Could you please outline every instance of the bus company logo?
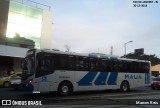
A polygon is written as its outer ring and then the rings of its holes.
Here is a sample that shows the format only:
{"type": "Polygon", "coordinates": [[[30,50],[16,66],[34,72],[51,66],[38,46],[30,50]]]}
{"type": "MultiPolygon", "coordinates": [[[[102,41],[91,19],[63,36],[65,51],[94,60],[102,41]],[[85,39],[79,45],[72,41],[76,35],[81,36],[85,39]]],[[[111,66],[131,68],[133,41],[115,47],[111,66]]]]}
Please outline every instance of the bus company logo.
{"type": "Polygon", "coordinates": [[[46,82],[47,80],[47,76],[42,76],[42,80],[41,78],[42,82],[46,82]]]}
{"type": "Polygon", "coordinates": [[[129,74],[131,75],[126,74],[125,77],[125,79],[141,79],[142,78],[141,75],[137,75],[129,74]]]}
{"type": "Polygon", "coordinates": [[[11,105],[11,100],[2,100],[2,105],[11,105]]]}

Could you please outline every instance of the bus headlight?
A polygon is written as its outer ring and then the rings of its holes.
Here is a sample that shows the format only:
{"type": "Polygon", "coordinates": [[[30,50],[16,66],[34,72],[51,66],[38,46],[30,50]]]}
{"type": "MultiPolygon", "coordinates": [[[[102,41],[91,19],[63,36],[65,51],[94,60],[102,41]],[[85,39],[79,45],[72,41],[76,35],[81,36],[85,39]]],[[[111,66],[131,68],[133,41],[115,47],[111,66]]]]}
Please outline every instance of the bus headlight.
{"type": "Polygon", "coordinates": [[[31,80],[28,82],[31,83],[33,81],[31,80]]]}
{"type": "Polygon", "coordinates": [[[30,80],[28,80],[27,83],[32,83],[32,79],[30,80]]]}

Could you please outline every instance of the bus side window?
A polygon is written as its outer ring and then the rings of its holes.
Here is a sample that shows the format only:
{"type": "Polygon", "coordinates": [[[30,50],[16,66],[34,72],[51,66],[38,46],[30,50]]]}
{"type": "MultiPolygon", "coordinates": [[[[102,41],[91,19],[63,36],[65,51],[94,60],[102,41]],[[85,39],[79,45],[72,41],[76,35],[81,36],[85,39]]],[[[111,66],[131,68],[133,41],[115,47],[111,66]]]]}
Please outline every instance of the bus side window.
{"type": "Polygon", "coordinates": [[[87,65],[89,65],[87,57],[81,57],[77,56],[76,59],[76,70],[79,71],[88,71],[89,66],[87,65]]]}
{"type": "Polygon", "coordinates": [[[142,71],[142,67],[143,67],[141,62],[138,62],[140,63],[136,63],[138,64],[137,69],[138,72],[142,73],[143,69],[142,71]]]}
{"type": "Polygon", "coordinates": [[[90,68],[89,70],[92,71],[98,71],[99,70],[98,67],[98,59],[96,58],[90,58],[89,61],[90,66],[89,64],[90,68]]]}
{"type": "Polygon", "coordinates": [[[50,56],[45,56],[43,62],[43,66],[44,70],[46,70],[51,71],[54,66],[53,63],[52,57],[50,56]]]}
{"type": "Polygon", "coordinates": [[[149,72],[150,68],[150,67],[149,63],[145,63],[145,72],[149,72]]]}
{"type": "Polygon", "coordinates": [[[126,68],[125,70],[125,63],[122,59],[121,64],[120,72],[125,72],[126,68]]]}
{"type": "Polygon", "coordinates": [[[136,72],[136,62],[133,61],[132,64],[132,72],[136,72]]]}
{"type": "Polygon", "coordinates": [[[127,71],[125,72],[132,72],[132,62],[130,61],[128,62],[127,63],[127,71]]]}
{"type": "Polygon", "coordinates": [[[53,60],[49,57],[46,57],[48,58],[44,60],[44,70],[48,70],[48,71],[52,70],[52,66],[53,68],[54,66],[51,60],[53,60]]]}
{"type": "Polygon", "coordinates": [[[99,71],[102,72],[106,72],[107,71],[106,68],[107,68],[106,65],[106,59],[100,59],[99,62],[99,71]]]}
{"type": "Polygon", "coordinates": [[[118,72],[119,70],[119,62],[116,60],[111,61],[113,62],[112,69],[113,72],[118,72]]]}
{"type": "Polygon", "coordinates": [[[123,61],[118,61],[118,72],[123,72],[123,61]]]}
{"type": "Polygon", "coordinates": [[[63,70],[61,67],[62,64],[60,63],[63,63],[62,58],[61,60],[62,56],[62,55],[55,54],[55,69],[58,70],[63,70]]]}
{"type": "Polygon", "coordinates": [[[37,53],[36,67],[36,72],[37,70],[36,74],[36,78],[37,77],[49,74],[53,72],[54,72],[54,56],[52,54],[42,53],[44,54],[39,53],[38,55],[37,53]]]}
{"type": "Polygon", "coordinates": [[[134,62],[132,60],[130,63],[130,72],[134,72],[135,67],[134,66],[134,62]]]}
{"type": "Polygon", "coordinates": [[[112,68],[111,70],[111,63],[113,63],[109,60],[106,60],[106,70],[107,72],[111,72],[112,68]]]}
{"type": "Polygon", "coordinates": [[[123,61],[123,70],[122,68],[123,72],[129,72],[130,70],[130,65],[128,61],[123,61]]]}
{"type": "Polygon", "coordinates": [[[62,55],[56,55],[55,60],[56,58],[56,69],[61,70],[74,70],[75,65],[74,61],[75,63],[75,57],[70,55],[66,55],[60,54],[62,55]]]}
{"type": "Polygon", "coordinates": [[[86,63],[86,59],[85,61],[86,58],[85,57],[81,57],[77,56],[76,59],[76,64],[75,64],[77,72],[78,71],[85,71],[86,69],[87,64],[86,63]]]}
{"type": "Polygon", "coordinates": [[[142,64],[142,72],[144,73],[149,72],[150,68],[149,70],[149,63],[145,62],[143,63],[142,64]]]}
{"type": "Polygon", "coordinates": [[[67,56],[66,63],[66,69],[69,70],[74,70],[75,68],[75,62],[74,64],[75,60],[75,57],[73,56],[67,56]]]}

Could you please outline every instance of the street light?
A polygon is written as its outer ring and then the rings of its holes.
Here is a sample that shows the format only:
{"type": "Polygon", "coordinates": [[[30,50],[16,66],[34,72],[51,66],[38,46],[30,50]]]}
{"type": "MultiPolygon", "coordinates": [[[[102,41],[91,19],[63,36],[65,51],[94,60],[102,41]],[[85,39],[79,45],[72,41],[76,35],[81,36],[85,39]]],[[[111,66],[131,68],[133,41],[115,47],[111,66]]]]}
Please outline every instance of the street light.
{"type": "Polygon", "coordinates": [[[126,46],[129,42],[130,43],[134,41],[129,41],[125,43],[124,42],[125,53],[125,57],[126,55],[126,46]]]}

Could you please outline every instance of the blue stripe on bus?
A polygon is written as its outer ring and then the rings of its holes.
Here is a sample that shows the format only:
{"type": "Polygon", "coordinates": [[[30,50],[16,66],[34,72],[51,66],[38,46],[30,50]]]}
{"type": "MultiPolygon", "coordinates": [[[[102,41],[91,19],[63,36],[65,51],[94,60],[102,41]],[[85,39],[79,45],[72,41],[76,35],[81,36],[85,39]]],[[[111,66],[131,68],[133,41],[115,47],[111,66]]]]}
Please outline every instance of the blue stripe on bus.
{"type": "Polygon", "coordinates": [[[95,77],[96,76],[98,72],[88,72],[78,83],[78,85],[83,86],[87,86],[92,85],[92,82],[95,77]]]}
{"type": "Polygon", "coordinates": [[[111,72],[109,78],[107,82],[108,85],[116,85],[117,83],[116,84],[117,80],[118,72],[111,72]]]}
{"type": "Polygon", "coordinates": [[[149,84],[150,82],[150,73],[145,73],[145,84],[149,84]]]}
{"type": "Polygon", "coordinates": [[[106,85],[106,82],[105,84],[108,74],[108,72],[101,72],[100,75],[99,75],[94,83],[96,85],[106,85]]]}
{"type": "Polygon", "coordinates": [[[147,84],[151,83],[150,82],[150,73],[147,73],[147,84]]]}
{"type": "Polygon", "coordinates": [[[150,82],[150,73],[148,73],[148,85],[150,82]]]}

